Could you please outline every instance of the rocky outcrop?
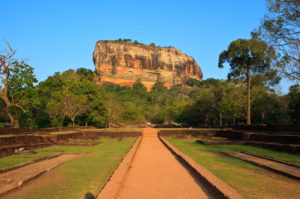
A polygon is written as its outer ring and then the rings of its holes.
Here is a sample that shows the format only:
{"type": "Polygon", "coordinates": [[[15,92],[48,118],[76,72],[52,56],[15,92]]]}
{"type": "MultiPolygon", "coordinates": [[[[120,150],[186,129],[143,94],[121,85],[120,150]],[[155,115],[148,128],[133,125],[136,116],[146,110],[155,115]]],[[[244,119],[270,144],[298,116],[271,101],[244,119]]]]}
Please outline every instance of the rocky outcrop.
{"type": "Polygon", "coordinates": [[[150,90],[153,84],[158,80],[164,82],[166,87],[170,88],[170,87],[183,85],[188,79],[193,78],[200,80],[202,80],[203,75],[201,69],[192,57],[182,53],[180,50],[169,47],[154,47],[142,44],[134,44],[125,42],[109,41],[97,41],[93,55],[93,59],[98,77],[99,77],[98,83],[100,84],[111,83],[118,84],[122,86],[130,86],[137,80],[139,80],[150,90]]]}

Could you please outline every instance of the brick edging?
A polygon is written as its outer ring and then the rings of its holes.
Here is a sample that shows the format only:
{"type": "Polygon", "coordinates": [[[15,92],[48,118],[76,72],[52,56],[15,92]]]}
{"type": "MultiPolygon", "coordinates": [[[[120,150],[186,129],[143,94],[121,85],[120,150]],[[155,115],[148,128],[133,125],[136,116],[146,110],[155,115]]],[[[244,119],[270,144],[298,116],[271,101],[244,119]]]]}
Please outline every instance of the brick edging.
{"type": "Polygon", "coordinates": [[[120,189],[121,185],[124,180],[127,173],[130,167],[137,150],[141,142],[142,137],[140,136],[132,146],[128,152],[120,162],[119,164],[114,170],[111,174],[106,182],[103,186],[98,193],[96,197],[98,199],[115,199],[120,189]]]}
{"type": "Polygon", "coordinates": [[[159,138],[166,147],[176,156],[183,161],[183,162],[187,168],[191,170],[202,181],[203,181],[212,195],[216,196],[216,198],[241,199],[245,198],[239,193],[220,179],[215,176],[209,171],[205,168],[200,165],[191,158],[180,151],[175,147],[163,138],[163,137],[159,136],[159,138]]]}
{"type": "Polygon", "coordinates": [[[266,156],[257,154],[256,154],[243,151],[238,151],[241,153],[242,153],[253,156],[258,157],[264,159],[270,160],[278,163],[284,164],[286,165],[295,167],[300,168],[300,165],[295,164],[288,162],[283,161],[266,156]]]}

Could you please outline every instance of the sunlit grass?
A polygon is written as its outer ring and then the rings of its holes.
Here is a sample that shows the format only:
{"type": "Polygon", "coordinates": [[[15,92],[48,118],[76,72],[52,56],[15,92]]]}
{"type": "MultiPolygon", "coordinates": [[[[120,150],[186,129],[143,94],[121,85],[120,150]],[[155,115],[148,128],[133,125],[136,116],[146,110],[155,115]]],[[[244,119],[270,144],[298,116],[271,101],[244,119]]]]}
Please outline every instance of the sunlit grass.
{"type": "Polygon", "coordinates": [[[31,154],[19,154],[13,155],[6,157],[0,158],[0,169],[6,168],[33,161],[44,157],[56,153],[53,151],[37,151],[37,153],[31,154]]]}
{"type": "Polygon", "coordinates": [[[203,145],[196,142],[196,139],[182,139],[166,138],[168,141],[184,153],[188,155],[201,165],[235,189],[247,198],[297,198],[300,193],[300,185],[297,180],[290,179],[253,165],[238,159],[233,158],[219,153],[219,151],[245,151],[259,154],[296,163],[300,163],[300,156],[296,155],[283,153],[260,148],[251,146],[237,145],[203,145]]]}
{"type": "Polygon", "coordinates": [[[52,146],[44,149],[43,151],[50,151],[54,152],[59,151],[63,151],[66,153],[85,153],[84,156],[66,163],[38,178],[32,183],[30,183],[18,191],[7,194],[2,198],[42,199],[49,199],[84,198],[85,194],[89,192],[96,195],[114,169],[128,151],[136,139],[137,138],[126,138],[121,141],[117,139],[107,138],[102,138],[100,144],[91,147],[81,146],[52,146]]]}

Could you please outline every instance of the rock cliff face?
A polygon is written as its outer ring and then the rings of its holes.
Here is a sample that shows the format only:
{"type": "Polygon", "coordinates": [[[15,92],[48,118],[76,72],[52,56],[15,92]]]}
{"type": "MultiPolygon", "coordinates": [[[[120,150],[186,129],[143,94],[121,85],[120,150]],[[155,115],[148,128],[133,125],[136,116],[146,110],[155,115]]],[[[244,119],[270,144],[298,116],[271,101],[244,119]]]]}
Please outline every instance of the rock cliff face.
{"type": "Polygon", "coordinates": [[[131,86],[136,80],[140,79],[143,84],[150,90],[153,84],[158,80],[164,82],[166,87],[179,86],[184,84],[188,79],[193,78],[200,80],[202,80],[202,71],[198,65],[192,57],[182,53],[180,50],[174,48],[164,47],[156,47],[140,44],[135,44],[123,42],[103,41],[97,41],[93,55],[93,59],[98,77],[99,77],[98,83],[100,84],[111,83],[118,84],[122,86],[131,86]]]}

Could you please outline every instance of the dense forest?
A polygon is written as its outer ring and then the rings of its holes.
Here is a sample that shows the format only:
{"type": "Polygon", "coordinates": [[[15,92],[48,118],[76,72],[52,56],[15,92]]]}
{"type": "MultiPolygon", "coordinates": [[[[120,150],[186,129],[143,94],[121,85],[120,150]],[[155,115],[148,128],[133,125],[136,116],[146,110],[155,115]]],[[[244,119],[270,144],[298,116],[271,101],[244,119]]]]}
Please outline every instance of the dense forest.
{"type": "MultiPolygon", "coordinates": [[[[115,85],[106,85],[100,86],[95,83],[95,73],[89,69],[80,68],[75,71],[69,70],[62,73],[56,73],[34,87],[35,79],[32,68],[24,63],[17,63],[18,67],[23,69],[12,74],[9,83],[9,98],[15,100],[15,105],[9,106],[9,112],[13,118],[12,122],[5,111],[5,102],[1,99],[0,126],[9,125],[11,121],[15,127],[54,127],[80,125],[91,125],[99,127],[117,126],[127,124],[144,124],[148,121],[158,124],[176,124],[184,126],[213,126],[244,125],[246,121],[247,99],[244,80],[225,80],[209,79],[202,81],[191,79],[186,82],[188,86],[168,89],[163,86],[163,82],[156,82],[151,91],[147,91],[145,86],[140,81],[136,81],[132,88],[115,85]]],[[[257,75],[252,84],[252,124],[295,124],[300,122],[299,113],[300,91],[299,85],[290,87],[289,93],[283,96],[277,95],[273,89],[266,85],[263,77],[257,75]]]]}

